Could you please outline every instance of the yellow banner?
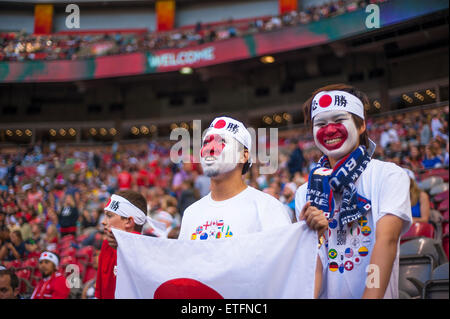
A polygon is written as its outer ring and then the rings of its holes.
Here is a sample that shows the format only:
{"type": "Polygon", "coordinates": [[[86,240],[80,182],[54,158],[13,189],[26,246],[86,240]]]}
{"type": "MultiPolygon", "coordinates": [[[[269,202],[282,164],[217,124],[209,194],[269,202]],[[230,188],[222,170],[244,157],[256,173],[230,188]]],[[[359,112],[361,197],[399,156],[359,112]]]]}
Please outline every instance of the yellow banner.
{"type": "Polygon", "coordinates": [[[53,11],[54,10],[53,5],[49,4],[36,4],[35,7],[34,18],[35,16],[34,27],[34,33],[37,34],[47,34],[52,33],[53,11]]]}
{"type": "Polygon", "coordinates": [[[160,0],[156,2],[156,9],[157,27],[157,31],[165,31],[170,30],[174,28],[175,18],[175,0],[160,0]]]}

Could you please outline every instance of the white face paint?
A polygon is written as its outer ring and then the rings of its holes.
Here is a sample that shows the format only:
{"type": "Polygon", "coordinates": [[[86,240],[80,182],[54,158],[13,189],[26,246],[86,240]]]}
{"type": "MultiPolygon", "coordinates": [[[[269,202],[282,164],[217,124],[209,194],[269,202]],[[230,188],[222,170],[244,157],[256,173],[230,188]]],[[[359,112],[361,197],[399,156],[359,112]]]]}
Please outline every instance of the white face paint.
{"type": "Polygon", "coordinates": [[[209,177],[215,177],[219,175],[227,173],[235,169],[240,159],[240,151],[244,147],[232,137],[226,134],[221,135],[215,134],[210,134],[205,136],[201,153],[200,161],[205,175],[209,177]]]}
{"type": "Polygon", "coordinates": [[[317,114],[313,119],[313,133],[316,146],[328,157],[337,161],[339,160],[351,152],[358,146],[359,140],[359,132],[350,113],[345,111],[327,111],[317,114]]]}

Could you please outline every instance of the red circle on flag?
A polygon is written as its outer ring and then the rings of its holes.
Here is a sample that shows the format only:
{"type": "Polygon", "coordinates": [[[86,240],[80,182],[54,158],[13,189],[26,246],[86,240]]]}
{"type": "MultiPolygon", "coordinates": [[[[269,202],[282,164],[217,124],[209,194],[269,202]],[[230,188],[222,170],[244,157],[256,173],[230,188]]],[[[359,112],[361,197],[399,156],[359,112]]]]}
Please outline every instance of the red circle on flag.
{"type": "Polygon", "coordinates": [[[196,280],[188,278],[177,278],[165,282],[160,285],[156,290],[154,294],[154,299],[224,299],[220,294],[210,287],[196,280]]]}
{"type": "Polygon", "coordinates": [[[214,128],[220,129],[224,127],[225,127],[226,123],[224,120],[220,120],[216,122],[214,126],[214,128]]]}
{"type": "Polygon", "coordinates": [[[330,95],[323,95],[319,100],[319,106],[324,108],[329,106],[332,102],[332,99],[330,95]]]}

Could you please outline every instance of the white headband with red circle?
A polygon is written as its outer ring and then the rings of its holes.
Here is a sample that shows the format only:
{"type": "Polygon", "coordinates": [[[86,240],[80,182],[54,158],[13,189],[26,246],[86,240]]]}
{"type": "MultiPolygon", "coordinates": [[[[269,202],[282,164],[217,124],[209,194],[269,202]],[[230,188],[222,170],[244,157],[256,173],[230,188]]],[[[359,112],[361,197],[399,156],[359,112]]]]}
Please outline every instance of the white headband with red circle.
{"type": "Polygon", "coordinates": [[[338,90],[334,90],[332,91],[323,91],[316,94],[312,101],[311,108],[311,119],[313,119],[317,114],[328,111],[346,111],[356,115],[363,119],[364,119],[364,108],[363,104],[361,100],[355,96],[347,92],[338,90]]]}

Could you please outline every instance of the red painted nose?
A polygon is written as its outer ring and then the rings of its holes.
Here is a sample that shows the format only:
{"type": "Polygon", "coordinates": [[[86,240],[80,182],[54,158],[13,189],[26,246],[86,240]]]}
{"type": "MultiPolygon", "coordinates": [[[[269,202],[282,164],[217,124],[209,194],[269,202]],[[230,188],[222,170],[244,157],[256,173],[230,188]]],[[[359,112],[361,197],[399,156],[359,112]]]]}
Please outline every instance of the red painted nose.
{"type": "Polygon", "coordinates": [[[222,139],[221,136],[216,134],[212,134],[205,139],[203,149],[202,147],[201,153],[201,157],[210,156],[219,156],[223,150],[226,144],[222,143],[222,139]]]}
{"type": "Polygon", "coordinates": [[[338,129],[335,124],[328,124],[324,129],[324,134],[328,136],[331,136],[337,133],[335,132],[338,132],[338,129]]]}

